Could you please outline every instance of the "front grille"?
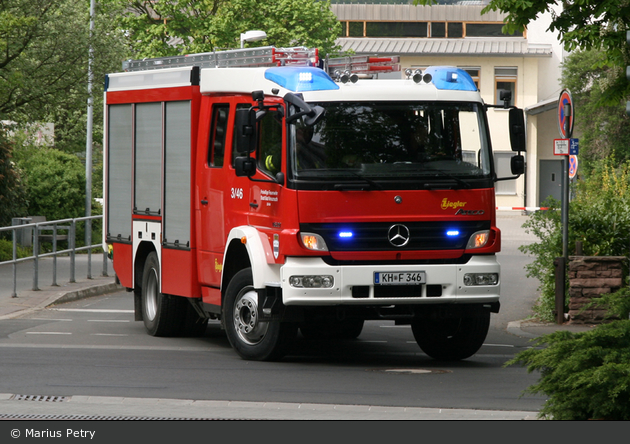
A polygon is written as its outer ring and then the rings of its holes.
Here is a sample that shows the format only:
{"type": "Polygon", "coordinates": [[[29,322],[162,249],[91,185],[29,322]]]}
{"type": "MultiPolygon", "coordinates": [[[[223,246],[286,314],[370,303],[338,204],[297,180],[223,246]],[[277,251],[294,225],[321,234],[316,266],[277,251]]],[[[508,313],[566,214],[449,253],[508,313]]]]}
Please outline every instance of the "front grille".
{"type": "Polygon", "coordinates": [[[405,251],[414,250],[418,251],[427,250],[463,250],[472,234],[478,231],[490,229],[490,221],[440,221],[436,222],[405,222],[400,224],[406,226],[409,232],[409,241],[403,246],[395,246],[388,240],[388,234],[391,227],[400,223],[396,222],[361,223],[345,224],[341,223],[319,224],[301,224],[299,229],[303,232],[309,232],[318,234],[322,236],[331,252],[340,251],[405,251]],[[450,231],[458,231],[457,235],[446,235],[450,231]],[[345,236],[340,235],[343,232],[345,236]]]}

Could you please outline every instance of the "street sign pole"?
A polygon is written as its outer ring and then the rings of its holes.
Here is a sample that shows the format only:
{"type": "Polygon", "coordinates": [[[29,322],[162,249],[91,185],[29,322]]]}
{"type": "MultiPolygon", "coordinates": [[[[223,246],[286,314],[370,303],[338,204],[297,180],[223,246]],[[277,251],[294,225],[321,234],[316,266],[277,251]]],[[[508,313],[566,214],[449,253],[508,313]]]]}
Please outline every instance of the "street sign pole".
{"type": "MultiPolygon", "coordinates": [[[[561,217],[562,229],[562,256],[556,259],[554,262],[556,276],[555,301],[556,311],[556,323],[561,325],[564,321],[565,298],[566,292],[566,278],[568,259],[569,186],[570,180],[569,176],[570,162],[569,158],[570,149],[563,153],[562,166],[563,166],[562,183],[561,217]]],[[[560,95],[558,107],[558,116],[559,130],[561,138],[566,139],[566,143],[570,146],[573,127],[573,101],[569,90],[563,90],[560,95]]],[[[555,143],[554,150],[558,146],[555,143]]]]}
{"type": "MultiPolygon", "coordinates": [[[[568,264],[568,232],[569,210],[569,156],[563,156],[563,166],[562,189],[563,190],[561,206],[562,213],[561,217],[562,227],[563,228],[562,233],[563,256],[568,264]]],[[[571,129],[570,125],[571,111],[571,104],[564,104],[565,126],[566,139],[571,139],[571,129]]]]}

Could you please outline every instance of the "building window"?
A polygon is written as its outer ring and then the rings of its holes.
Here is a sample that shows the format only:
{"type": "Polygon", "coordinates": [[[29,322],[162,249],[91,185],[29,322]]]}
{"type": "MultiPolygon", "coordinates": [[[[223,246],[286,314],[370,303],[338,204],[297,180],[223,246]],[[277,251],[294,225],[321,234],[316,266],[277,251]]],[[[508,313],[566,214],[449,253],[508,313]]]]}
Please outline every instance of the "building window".
{"type": "Polygon", "coordinates": [[[446,22],[431,22],[430,26],[431,32],[431,37],[436,38],[442,38],[446,37],[446,22]]]}
{"type": "Polygon", "coordinates": [[[348,37],[364,37],[364,22],[351,21],[349,22],[348,23],[348,31],[347,33],[348,37]]]}
{"type": "Polygon", "coordinates": [[[428,37],[428,22],[366,22],[366,36],[371,37],[428,37]]]}
{"type": "Polygon", "coordinates": [[[466,37],[501,37],[518,36],[523,37],[523,31],[517,31],[511,35],[502,33],[503,23],[466,23],[466,37]]]}
{"type": "MultiPolygon", "coordinates": [[[[515,153],[511,152],[495,152],[494,157],[495,169],[497,177],[512,177],[511,168],[511,159],[515,153]]],[[[495,182],[495,191],[497,195],[516,195],[516,180],[503,180],[495,182]]]]}
{"type": "Polygon", "coordinates": [[[504,94],[510,94],[510,99],[507,104],[512,107],[516,102],[516,91],[517,71],[517,67],[495,67],[495,104],[501,105],[505,103],[501,96],[504,94]]]}
{"type": "Polygon", "coordinates": [[[463,23],[461,22],[450,22],[448,23],[447,32],[447,37],[450,38],[462,38],[463,36],[463,23]]]}
{"type": "Polygon", "coordinates": [[[479,67],[460,67],[469,74],[477,87],[478,90],[480,90],[480,76],[481,68],[479,67]]]}

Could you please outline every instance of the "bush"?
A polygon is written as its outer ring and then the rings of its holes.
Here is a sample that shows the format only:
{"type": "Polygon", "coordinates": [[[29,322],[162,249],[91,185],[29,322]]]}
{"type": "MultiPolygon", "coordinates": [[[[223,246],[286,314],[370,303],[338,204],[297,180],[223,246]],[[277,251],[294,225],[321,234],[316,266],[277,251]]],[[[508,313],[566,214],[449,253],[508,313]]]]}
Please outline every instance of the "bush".
{"type": "Polygon", "coordinates": [[[528,372],[540,371],[541,377],[538,383],[528,388],[525,392],[535,394],[543,393],[549,396],[539,414],[540,418],[559,420],[585,420],[589,419],[630,420],[630,320],[621,320],[598,326],[592,330],[580,333],[573,333],[566,331],[559,331],[534,340],[536,346],[547,346],[543,348],[532,348],[517,354],[515,358],[505,364],[507,366],[521,363],[526,365],[528,372]]]}
{"type": "Polygon", "coordinates": [[[85,172],[80,160],[76,156],[51,148],[22,147],[14,152],[25,183],[29,215],[46,216],[47,220],[56,220],[68,218],[83,217],[85,212],[85,172]]]}
{"type": "MultiPolygon", "coordinates": [[[[580,181],[575,188],[575,198],[571,201],[569,211],[569,255],[574,255],[576,241],[582,242],[583,254],[587,256],[627,256],[630,242],[630,162],[616,167],[613,158],[595,164],[589,176],[580,181]]],[[[562,231],[560,206],[558,201],[549,199],[542,204],[551,210],[535,212],[523,226],[526,232],[534,234],[541,241],[519,247],[520,251],[535,256],[534,262],[526,266],[527,277],[536,277],[540,283],[539,288],[540,296],[533,310],[541,320],[552,322],[555,318],[555,273],[553,262],[555,258],[562,255],[562,231]]],[[[565,297],[568,306],[569,298],[565,297]]]]}
{"type": "MultiPolygon", "coordinates": [[[[7,261],[11,261],[13,258],[13,244],[12,240],[0,239],[0,262],[7,261]]],[[[21,258],[31,256],[31,250],[17,245],[17,258],[21,258]]]]}

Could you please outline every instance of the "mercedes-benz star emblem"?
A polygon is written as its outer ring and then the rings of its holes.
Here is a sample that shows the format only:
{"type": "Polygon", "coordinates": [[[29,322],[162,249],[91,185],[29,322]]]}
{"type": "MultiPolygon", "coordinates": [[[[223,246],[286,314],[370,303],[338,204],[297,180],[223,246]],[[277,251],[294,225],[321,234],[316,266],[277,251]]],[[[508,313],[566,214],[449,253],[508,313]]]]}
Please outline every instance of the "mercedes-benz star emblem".
{"type": "Polygon", "coordinates": [[[396,247],[400,247],[404,246],[409,242],[410,238],[410,234],[409,229],[404,225],[400,224],[396,224],[391,226],[388,232],[388,239],[391,244],[396,247]]]}

